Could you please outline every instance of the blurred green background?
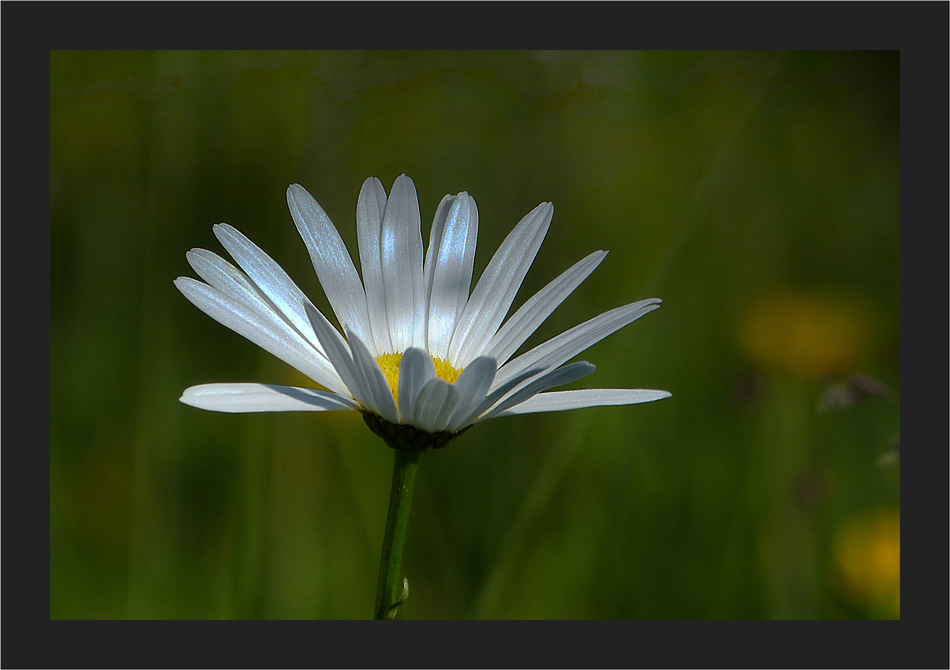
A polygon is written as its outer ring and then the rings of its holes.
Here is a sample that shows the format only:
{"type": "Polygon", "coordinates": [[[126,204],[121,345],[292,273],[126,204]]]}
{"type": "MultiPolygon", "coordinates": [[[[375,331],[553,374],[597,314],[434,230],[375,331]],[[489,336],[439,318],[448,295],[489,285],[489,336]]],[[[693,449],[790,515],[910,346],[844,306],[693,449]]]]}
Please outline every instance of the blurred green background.
{"type": "Polygon", "coordinates": [[[325,313],[331,312],[285,206],[286,185],[301,182],[328,212],[355,256],[355,199],[366,176],[379,176],[387,188],[402,171],[415,179],[425,236],[441,196],[468,190],[480,207],[477,275],[519,218],[541,201],[554,201],[555,220],[514,306],[596,248],[611,250],[603,264],[527,342],[531,346],[610,308],[648,297],[663,298],[663,307],[583,353],[599,370],[575,386],[661,388],[674,396],[653,404],[505,418],[481,424],[421,462],[403,569],[412,586],[405,618],[899,618],[899,53],[895,52],[51,52],[50,617],[59,618],[367,618],[371,615],[393,455],[355,413],[227,415],[200,411],[177,402],[188,385],[232,381],[307,385],[302,375],[201,313],[178,293],[171,280],[192,273],[184,253],[195,246],[224,254],[211,232],[213,223],[231,222],[277,260],[325,313]]]}

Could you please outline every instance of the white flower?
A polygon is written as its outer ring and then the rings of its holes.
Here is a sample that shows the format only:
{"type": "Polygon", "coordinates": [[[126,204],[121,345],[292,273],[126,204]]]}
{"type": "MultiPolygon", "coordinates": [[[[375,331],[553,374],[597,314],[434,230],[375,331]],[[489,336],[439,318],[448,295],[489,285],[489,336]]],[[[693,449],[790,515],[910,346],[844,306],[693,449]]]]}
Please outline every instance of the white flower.
{"type": "Polygon", "coordinates": [[[398,448],[436,448],[473,424],[498,416],[647,402],[670,396],[666,391],[631,389],[548,390],[580,379],[595,369],[587,362],[564,363],[603,338],[660,306],[660,299],[648,299],[608,311],[512,359],[516,350],[605,257],[605,251],[592,252],[533,296],[501,325],[548,229],[554,206],[543,202],[523,218],[498,249],[470,294],[478,220],[475,202],[466,192],[443,198],[434,216],[428,249],[423,253],[418,202],[413,181],[403,174],[395,180],[388,200],[380,180],[369,177],[363,184],[356,209],[361,279],[339,234],[320,206],[301,185],[291,185],[286,193],[290,211],[344,335],[337,330],[270,257],[229,224],[214,225],[214,233],[241,270],[209,251],[197,248],[187,253],[189,263],[205,283],[183,276],[174,281],[178,289],[205,313],[301,371],[326,390],[259,384],[209,384],[187,388],[180,401],[199,408],[227,412],[358,410],[376,433],[398,448]]]}

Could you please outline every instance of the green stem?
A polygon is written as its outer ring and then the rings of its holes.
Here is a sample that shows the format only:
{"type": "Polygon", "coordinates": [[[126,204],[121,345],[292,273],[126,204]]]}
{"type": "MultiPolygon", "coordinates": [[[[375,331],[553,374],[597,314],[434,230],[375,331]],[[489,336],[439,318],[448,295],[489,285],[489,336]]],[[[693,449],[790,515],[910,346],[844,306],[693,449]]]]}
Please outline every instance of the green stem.
{"type": "Polygon", "coordinates": [[[388,513],[383,543],[374,613],[374,619],[393,619],[405,596],[403,591],[407,590],[400,575],[400,568],[408,521],[410,507],[420,452],[394,449],[395,453],[392,486],[388,513]]]}

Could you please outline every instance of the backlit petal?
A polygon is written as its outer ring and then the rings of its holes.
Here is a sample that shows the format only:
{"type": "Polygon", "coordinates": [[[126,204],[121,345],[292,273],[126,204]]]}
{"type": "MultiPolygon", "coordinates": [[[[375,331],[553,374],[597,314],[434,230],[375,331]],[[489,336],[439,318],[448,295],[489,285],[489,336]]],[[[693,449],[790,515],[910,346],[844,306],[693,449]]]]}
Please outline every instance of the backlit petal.
{"type": "Polygon", "coordinates": [[[580,361],[551,370],[544,374],[539,376],[523,387],[515,391],[482,416],[481,420],[489,419],[506,410],[523,402],[527,399],[545,390],[573,382],[595,371],[595,366],[585,361],[580,361]]]}
{"type": "Polygon", "coordinates": [[[395,180],[386,206],[382,224],[380,250],[387,316],[392,345],[396,353],[403,352],[411,346],[424,346],[424,330],[425,326],[422,241],[420,229],[421,222],[416,191],[411,179],[403,174],[395,180]]]}
{"type": "Polygon", "coordinates": [[[448,430],[455,431],[465,428],[464,420],[484,401],[492,383],[496,370],[496,364],[494,359],[489,357],[478,357],[469,364],[460,374],[455,384],[459,395],[458,404],[447,426],[448,430]]]}
{"type": "Polygon", "coordinates": [[[316,341],[303,306],[311,302],[277,263],[239,231],[228,224],[218,224],[213,227],[214,234],[237,263],[247,274],[250,279],[287,318],[299,332],[312,341],[316,341]]]}
{"type": "Polygon", "coordinates": [[[414,425],[429,432],[440,432],[445,430],[459,400],[458,393],[455,385],[437,377],[428,382],[423,388],[418,397],[415,408],[414,425]]]}
{"type": "Polygon", "coordinates": [[[486,347],[487,355],[494,356],[500,365],[504,364],[518,348],[570,294],[596,268],[606,255],[606,251],[596,251],[574,265],[530,298],[505,324],[495,335],[486,347]]]}
{"type": "Polygon", "coordinates": [[[320,312],[311,305],[306,305],[306,310],[318,338],[334,368],[354,398],[363,406],[372,410],[376,409],[369,391],[354,363],[348,346],[339,333],[320,312]]]}
{"type": "Polygon", "coordinates": [[[492,388],[485,398],[479,403],[465,416],[452,417],[453,424],[464,427],[474,423],[488,410],[495,405],[498,401],[524,382],[532,378],[544,374],[545,370],[541,369],[529,369],[522,372],[505,382],[492,388]]]}
{"type": "Polygon", "coordinates": [[[389,331],[385,297],[380,243],[381,239],[382,222],[387,200],[385,190],[378,178],[370,177],[364,181],[358,200],[357,211],[357,226],[359,253],[366,298],[368,314],[377,354],[393,352],[389,331]]]}
{"type": "Polygon", "coordinates": [[[404,353],[400,362],[398,389],[399,402],[398,407],[402,423],[411,424],[415,416],[415,408],[418,397],[425,385],[432,379],[436,377],[436,373],[432,358],[421,348],[410,348],[404,353]]]}
{"type": "Polygon", "coordinates": [[[186,298],[211,317],[292,366],[318,383],[340,394],[349,395],[349,391],[334,368],[326,358],[315,355],[313,348],[293,329],[274,313],[265,315],[223,294],[218,289],[188,277],[180,277],[173,282],[186,298]]]}
{"type": "Polygon", "coordinates": [[[287,191],[287,201],[294,222],[306,246],[323,289],[342,328],[351,328],[362,341],[376,349],[370,326],[365,295],[363,286],[349,253],[338,232],[326,214],[313,197],[300,184],[292,184],[287,191]]]}
{"type": "Polygon", "coordinates": [[[547,368],[556,367],[622,327],[658,308],[661,302],[659,299],[647,299],[609,311],[591,319],[555,337],[512,360],[502,367],[496,376],[495,385],[500,384],[527,368],[547,368]]]}
{"type": "Polygon", "coordinates": [[[484,350],[487,343],[496,333],[541,245],[553,215],[553,206],[549,203],[542,203],[524,217],[503,242],[479,279],[460,318],[451,342],[449,360],[457,368],[464,367],[467,363],[484,350]]]}
{"type": "Polygon", "coordinates": [[[205,410],[233,413],[258,412],[351,410],[358,407],[354,402],[335,394],[312,389],[284,386],[248,383],[228,384],[220,383],[200,385],[188,388],[179,399],[182,403],[205,410]]]}
{"type": "Polygon", "coordinates": [[[501,416],[545,412],[570,410],[598,406],[626,405],[656,401],[671,396],[670,392],[645,389],[582,389],[580,390],[556,391],[540,393],[496,415],[501,416]]]}
{"type": "Polygon", "coordinates": [[[477,230],[478,215],[474,200],[464,192],[455,197],[446,196],[440,205],[433,223],[424,271],[427,294],[427,342],[430,355],[449,360],[449,347],[456,323],[467,302],[472,278],[477,230]]]}
{"type": "Polygon", "coordinates": [[[263,316],[271,318],[282,327],[286,325],[320,356],[326,358],[309,324],[305,332],[301,332],[292,318],[277,307],[256,284],[240,270],[212,252],[201,249],[193,249],[186,253],[186,259],[199,276],[225,296],[245,305],[263,316]]]}
{"type": "Polygon", "coordinates": [[[363,343],[352,331],[348,329],[347,336],[355,369],[360,376],[362,385],[370,397],[376,412],[385,419],[393,423],[397,423],[399,419],[394,398],[384,374],[363,343]]]}

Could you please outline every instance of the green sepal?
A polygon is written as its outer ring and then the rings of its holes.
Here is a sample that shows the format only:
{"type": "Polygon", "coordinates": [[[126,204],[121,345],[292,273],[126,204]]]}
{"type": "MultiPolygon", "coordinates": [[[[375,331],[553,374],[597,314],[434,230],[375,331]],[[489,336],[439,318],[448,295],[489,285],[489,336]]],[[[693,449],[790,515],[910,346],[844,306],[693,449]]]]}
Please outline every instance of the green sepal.
{"type": "Polygon", "coordinates": [[[362,411],[361,413],[365,422],[372,432],[383,439],[389,447],[403,451],[418,451],[422,452],[445,447],[451,440],[465,432],[470,426],[458,432],[440,431],[442,432],[431,433],[410,425],[396,424],[387,421],[378,415],[368,411],[362,411]]]}

